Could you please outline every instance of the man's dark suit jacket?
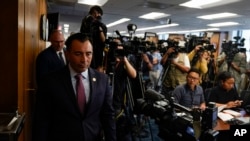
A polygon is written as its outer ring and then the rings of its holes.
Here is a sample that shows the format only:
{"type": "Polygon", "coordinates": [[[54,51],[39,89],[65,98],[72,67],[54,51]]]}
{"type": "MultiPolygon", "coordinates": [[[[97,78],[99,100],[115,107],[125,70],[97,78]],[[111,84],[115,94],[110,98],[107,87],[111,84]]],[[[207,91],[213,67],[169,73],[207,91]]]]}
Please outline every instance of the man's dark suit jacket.
{"type": "Polygon", "coordinates": [[[47,75],[38,88],[36,103],[36,107],[34,119],[33,141],[99,141],[101,131],[104,131],[106,141],[115,141],[116,139],[115,125],[114,114],[114,110],[112,104],[112,95],[110,87],[108,81],[108,76],[93,69],[89,69],[90,91],[90,97],[84,117],[81,114],[77,105],[77,102],[72,83],[70,76],[70,72],[68,66],[63,69],[54,73],[47,75]]]}
{"type": "Polygon", "coordinates": [[[57,54],[55,50],[50,46],[44,50],[37,56],[36,63],[36,74],[37,84],[39,83],[41,78],[45,75],[51,72],[56,71],[63,68],[66,65],[62,63],[57,54]]]}

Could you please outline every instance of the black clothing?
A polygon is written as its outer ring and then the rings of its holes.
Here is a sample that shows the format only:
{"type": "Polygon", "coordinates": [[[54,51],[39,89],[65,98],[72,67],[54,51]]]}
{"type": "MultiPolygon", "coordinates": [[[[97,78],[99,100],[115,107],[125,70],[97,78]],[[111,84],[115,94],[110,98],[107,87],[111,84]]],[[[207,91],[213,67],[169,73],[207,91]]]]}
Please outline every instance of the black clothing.
{"type": "Polygon", "coordinates": [[[93,58],[91,63],[91,67],[95,69],[101,66],[103,66],[104,60],[103,53],[105,45],[105,42],[102,41],[100,36],[100,32],[102,32],[103,32],[106,37],[107,32],[107,28],[105,24],[104,24],[99,20],[94,20],[92,16],[90,15],[87,16],[83,18],[80,30],[80,32],[88,35],[88,36],[91,40],[91,42],[93,46],[93,58]],[[102,30],[103,31],[100,31],[100,26],[102,30]]]}
{"type": "Polygon", "coordinates": [[[116,115],[118,115],[124,107],[124,102],[126,89],[127,81],[127,75],[128,77],[126,70],[124,68],[124,64],[125,63],[121,62],[116,66],[114,76],[114,83],[113,90],[114,88],[113,95],[113,105],[116,112],[116,115]]]}
{"type": "MultiPolygon", "coordinates": [[[[131,100],[130,102],[129,96],[131,96],[134,94],[131,94],[132,90],[128,87],[130,85],[130,81],[132,81],[135,79],[130,79],[125,68],[125,65],[123,61],[120,61],[119,64],[115,65],[114,75],[113,92],[113,106],[115,110],[116,122],[116,126],[117,132],[116,130],[117,136],[117,140],[122,141],[131,141],[132,139],[132,130],[135,125],[135,120],[133,116],[132,105],[131,100]]],[[[133,59],[130,57],[128,57],[129,62],[133,67],[133,64],[130,59],[133,59]]]]}
{"type": "Polygon", "coordinates": [[[209,102],[214,102],[218,103],[225,104],[230,101],[240,100],[238,99],[240,99],[237,92],[234,88],[227,92],[227,91],[220,86],[215,86],[217,87],[212,88],[210,95],[208,99],[209,99],[209,102]]]}
{"type": "Polygon", "coordinates": [[[36,78],[37,84],[38,86],[40,82],[43,77],[48,74],[52,72],[56,71],[65,67],[65,64],[61,61],[56,52],[53,48],[52,45],[41,52],[39,54],[36,59],[36,78]]]}

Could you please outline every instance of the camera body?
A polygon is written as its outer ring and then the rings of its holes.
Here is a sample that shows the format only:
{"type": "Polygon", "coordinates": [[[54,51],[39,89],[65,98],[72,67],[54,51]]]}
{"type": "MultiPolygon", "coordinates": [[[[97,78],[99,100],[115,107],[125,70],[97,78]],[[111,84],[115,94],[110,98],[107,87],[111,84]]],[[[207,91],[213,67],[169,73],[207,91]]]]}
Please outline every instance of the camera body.
{"type": "Polygon", "coordinates": [[[234,41],[223,41],[222,46],[222,53],[223,51],[226,55],[226,59],[228,63],[231,63],[232,62],[234,57],[237,53],[242,52],[242,49],[237,47],[244,46],[244,43],[245,39],[238,36],[237,36],[233,38],[236,40],[234,41]]]}
{"type": "Polygon", "coordinates": [[[169,139],[169,137],[171,137],[178,141],[186,140],[187,141],[195,141],[196,139],[193,132],[194,132],[193,125],[193,121],[200,121],[199,119],[201,118],[201,141],[205,140],[208,141],[213,141],[216,139],[218,132],[213,130],[217,122],[217,108],[214,103],[211,103],[204,111],[199,114],[193,114],[193,111],[190,109],[173,102],[170,98],[170,101],[169,101],[159,96],[152,96],[148,97],[147,91],[146,91],[144,99],[138,99],[137,101],[137,105],[135,109],[136,113],[138,113],[146,115],[151,117],[155,119],[157,124],[159,125],[159,136],[165,140],[169,139]],[[187,115],[180,115],[178,114],[179,112],[190,113],[187,117],[187,115]],[[205,137],[210,137],[210,140],[206,140],[208,139],[205,137]],[[178,110],[178,113],[176,113],[176,110],[178,110]]]}

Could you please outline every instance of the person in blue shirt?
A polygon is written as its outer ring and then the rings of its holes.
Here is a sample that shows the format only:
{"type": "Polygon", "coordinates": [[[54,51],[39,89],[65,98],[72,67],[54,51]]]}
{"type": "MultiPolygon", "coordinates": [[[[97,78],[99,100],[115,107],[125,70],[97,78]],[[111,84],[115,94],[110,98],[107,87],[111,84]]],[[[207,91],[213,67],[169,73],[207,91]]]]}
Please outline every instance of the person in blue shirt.
{"type": "Polygon", "coordinates": [[[199,107],[201,110],[205,110],[206,106],[204,96],[202,87],[199,85],[200,75],[200,71],[194,68],[191,68],[187,74],[186,79],[186,83],[184,84],[178,85],[173,91],[173,96],[176,103],[180,103],[179,104],[189,108],[195,108],[199,107]]]}

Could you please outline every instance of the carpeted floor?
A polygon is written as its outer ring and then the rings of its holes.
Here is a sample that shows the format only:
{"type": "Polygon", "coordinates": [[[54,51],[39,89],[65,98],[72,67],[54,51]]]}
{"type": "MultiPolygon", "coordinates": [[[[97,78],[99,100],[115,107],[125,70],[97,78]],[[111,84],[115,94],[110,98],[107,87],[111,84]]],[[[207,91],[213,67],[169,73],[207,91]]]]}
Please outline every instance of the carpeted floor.
{"type": "Polygon", "coordinates": [[[159,131],[158,126],[155,122],[155,121],[156,120],[152,119],[149,118],[145,120],[145,122],[144,127],[140,133],[136,138],[135,141],[165,141],[161,139],[158,135],[159,131]]]}

